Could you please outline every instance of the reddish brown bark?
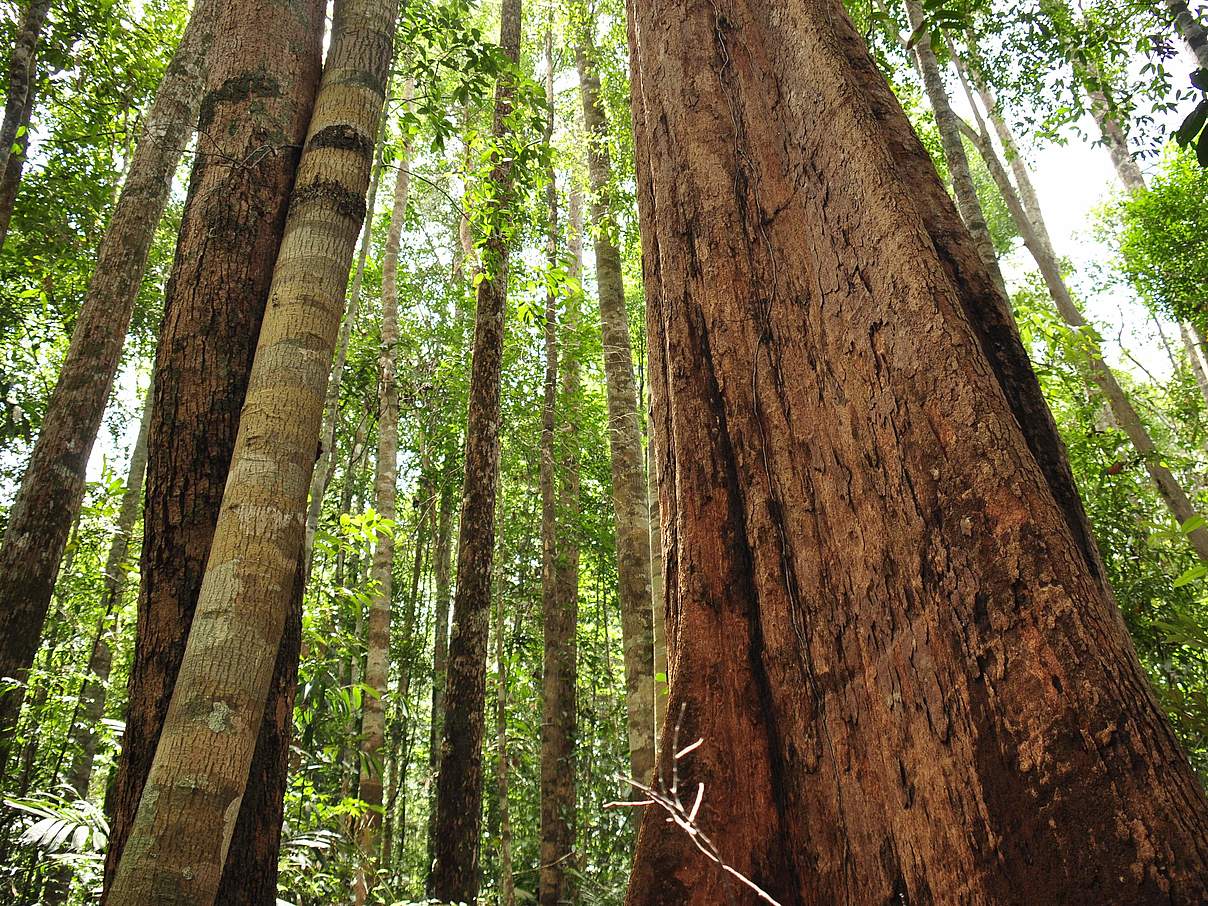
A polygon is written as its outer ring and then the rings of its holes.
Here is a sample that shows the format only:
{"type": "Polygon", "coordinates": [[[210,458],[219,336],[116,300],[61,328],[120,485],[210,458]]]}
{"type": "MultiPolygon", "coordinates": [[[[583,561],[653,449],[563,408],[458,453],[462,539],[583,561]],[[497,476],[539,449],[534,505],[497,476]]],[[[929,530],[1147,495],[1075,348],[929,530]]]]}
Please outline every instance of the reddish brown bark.
{"type": "MultiPolygon", "coordinates": [[[[201,109],[199,147],[182,224],[157,355],[135,660],[131,673],[127,725],[117,779],[106,878],[112,883],[152,762],[184,653],[216,524],[297,162],[318,84],[324,6],[321,0],[294,0],[288,4],[257,2],[229,5],[219,26],[213,67],[201,109]],[[263,35],[279,36],[266,51],[263,35]]],[[[223,877],[221,903],[274,904],[277,857],[300,632],[300,585],[292,602],[249,779],[223,877]]]]}
{"type": "MultiPolygon", "coordinates": [[[[509,249],[501,228],[496,228],[483,251],[485,278],[478,284],[469,405],[466,432],[465,473],[460,521],[453,623],[449,644],[441,764],[437,781],[433,868],[429,880],[431,894],[441,901],[476,903],[480,884],[479,849],[483,780],[482,745],[484,733],[487,641],[491,602],[496,500],[499,475],[500,444],[499,439],[501,375],[508,274],[509,249]]],[[[496,192],[488,217],[505,218],[513,196],[510,155],[499,150],[490,178],[496,192]]],[[[518,61],[521,37],[521,0],[502,0],[500,46],[509,60],[518,61]]],[[[493,130],[496,141],[506,142],[516,86],[508,73],[500,76],[496,91],[493,130]]]]}
{"type": "MultiPolygon", "coordinates": [[[[669,714],[685,713],[679,743],[704,742],[679,762],[680,786],[689,808],[703,782],[703,802],[694,819],[726,860],[783,904],[1084,902],[1196,904],[1208,896],[1208,805],[1148,686],[1101,575],[1060,447],[991,281],[924,151],[838,0],[735,0],[724,9],[698,0],[633,0],[632,63],[638,167],[672,663],[669,714]]],[[[756,895],[700,855],[688,835],[653,808],[642,823],[629,904],[755,903],[756,895]]],[[[673,720],[663,734],[662,771],[670,776],[673,720]]]]}

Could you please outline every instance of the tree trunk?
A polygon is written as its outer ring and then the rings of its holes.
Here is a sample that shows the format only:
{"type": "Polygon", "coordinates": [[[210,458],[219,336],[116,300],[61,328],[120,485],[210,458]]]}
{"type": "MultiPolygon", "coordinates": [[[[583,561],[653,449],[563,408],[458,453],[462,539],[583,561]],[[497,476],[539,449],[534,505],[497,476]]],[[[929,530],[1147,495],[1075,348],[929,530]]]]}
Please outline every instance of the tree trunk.
{"type": "Polygon", "coordinates": [[[1127,133],[1117,116],[1113,105],[1106,91],[1108,87],[1100,70],[1093,62],[1074,66],[1075,74],[1081,82],[1089,100],[1091,114],[1100,130],[1103,143],[1108,151],[1120,182],[1129,194],[1145,189],[1145,179],[1136,161],[1130,153],[1127,133]]]}
{"type": "MultiPolygon", "coordinates": [[[[172,179],[196,119],[221,0],[199,0],[159,87],[120,198],[98,250],[97,262],[66,356],[20,488],[10,510],[8,524],[0,549],[0,675],[24,681],[38,645],[70,525],[82,501],[86,467],[108,398],[154,234],[169,195],[172,179]]],[[[2,773],[7,742],[19,710],[21,693],[14,690],[0,699],[0,769],[2,773]]]]}
{"type": "Polygon", "coordinates": [[[333,473],[337,424],[339,416],[339,403],[343,374],[353,330],[359,313],[364,273],[372,238],[372,231],[377,196],[384,167],[382,157],[385,145],[387,117],[382,116],[375,147],[375,160],[366,202],[366,215],[362,229],[356,264],[337,342],[335,356],[325,395],[323,423],[319,452],[309,491],[303,557],[305,572],[309,576],[313,558],[314,543],[325,495],[333,473]]]}
{"type": "Polygon", "coordinates": [[[1196,15],[1191,12],[1186,0],[1164,0],[1164,4],[1171,15],[1176,30],[1191,52],[1199,68],[1208,68],[1208,35],[1196,15]]]}
{"type": "MultiPolygon", "coordinates": [[[[218,518],[273,269],[282,240],[290,192],[318,81],[324,4],[318,0],[301,0],[284,6],[229,4],[221,13],[210,74],[198,124],[200,138],[169,287],[157,355],[137,636],[129,690],[127,724],[113,798],[114,810],[106,868],[106,891],[111,887],[138,809],[181,667],[218,518]],[[261,38],[269,33],[282,37],[267,56],[261,38]]],[[[224,903],[271,904],[275,902],[277,855],[300,631],[300,602],[294,602],[252,772],[264,782],[249,784],[255,794],[243,802],[228,865],[223,878],[224,903]]]]}
{"type": "MultiPolygon", "coordinates": [[[[103,717],[113,656],[109,637],[114,613],[120,607],[127,580],[129,545],[140,509],[147,454],[152,392],[149,388],[131,454],[116,526],[105,561],[102,597],[102,617],[98,622],[83,682],[69,728],[70,745],[74,750],[66,781],[79,800],[87,799],[97,745],[97,729],[103,717]]],[[[71,870],[69,865],[59,865],[52,869],[42,896],[46,905],[66,903],[70,888],[71,870]]]]}
{"type": "Polygon", "coordinates": [[[431,865],[434,851],[436,826],[435,817],[435,780],[439,771],[442,757],[441,745],[444,714],[450,607],[450,545],[454,499],[452,491],[445,485],[447,469],[442,469],[442,474],[434,562],[435,595],[434,638],[431,717],[429,731],[429,758],[427,850],[427,865],[431,865]]]}
{"type": "MultiPolygon", "coordinates": [[[[23,158],[26,144],[18,141],[18,133],[22,125],[28,126],[35,96],[36,49],[42,34],[51,4],[50,0],[30,0],[24,12],[9,60],[8,82],[2,120],[0,120],[0,174],[7,178],[13,156],[12,150],[15,145],[20,148],[17,158],[23,158]]],[[[7,207],[0,209],[0,248],[2,248],[15,197],[16,183],[13,184],[12,198],[4,197],[7,207]]],[[[18,183],[21,173],[19,164],[13,171],[18,183]]]]}
{"type": "MultiPolygon", "coordinates": [[[[1060,317],[1072,331],[1080,369],[1099,390],[1107,401],[1117,425],[1125,432],[1145,467],[1159,495],[1179,524],[1184,524],[1196,514],[1188,494],[1166,465],[1152,438],[1133,405],[1103,357],[1097,342],[1068,289],[1041,218],[1028,215],[994,148],[980,113],[974,104],[973,109],[979,129],[967,128],[967,132],[978,149],[1005,202],[1026,247],[1036,262],[1060,317]]],[[[1189,542],[1200,558],[1208,561],[1208,529],[1201,527],[1186,533],[1189,542]]]]}
{"type": "Polygon", "coordinates": [[[336,7],[331,43],[297,173],[218,519],[187,645],[159,743],[108,901],[116,906],[146,903],[210,904],[214,901],[250,769],[289,607],[295,601],[308,488],[316,456],[324,396],[353,252],[363,219],[374,145],[391,60],[397,5],[393,0],[345,0],[336,7]]]}
{"type": "Polygon", "coordinates": [[[631,344],[618,245],[618,226],[609,195],[612,180],[611,163],[607,150],[607,125],[600,97],[600,85],[589,45],[576,48],[585,128],[589,134],[588,167],[592,192],[591,215],[594,231],[595,258],[603,344],[618,565],[618,594],[621,610],[625,661],[630,770],[633,778],[646,783],[652,777],[654,764],[654,698],[653,631],[651,613],[649,523],[631,344]]]}
{"type": "Polygon", "coordinates": [[[977,195],[959,128],[959,120],[950,103],[942,72],[932,45],[930,31],[924,28],[924,14],[921,0],[904,0],[909,23],[915,37],[914,50],[928,100],[933,112],[940,135],[944,158],[952,181],[957,208],[973,240],[984,266],[1002,297],[1004,305],[1009,305],[1010,297],[1003,278],[984,213],[977,195]]]}
{"type": "MultiPolygon", "coordinates": [[[[540,476],[542,511],[542,595],[543,651],[540,785],[539,906],[556,906],[574,901],[568,868],[573,868],[575,841],[575,673],[576,647],[575,595],[560,583],[574,523],[568,523],[561,544],[558,539],[559,503],[556,469],[556,442],[559,378],[558,321],[557,310],[558,292],[552,287],[547,291],[544,328],[545,358],[544,391],[540,476]]],[[[555,170],[551,164],[547,189],[547,264],[553,269],[559,265],[558,195],[555,170]]],[[[546,33],[546,97],[549,109],[545,132],[545,143],[551,144],[554,130],[555,77],[551,30],[546,33]]],[[[563,401],[568,408],[574,401],[568,398],[563,401]]],[[[574,442],[569,434],[563,434],[567,441],[574,442]]]]}
{"type": "Polygon", "coordinates": [[[640,213],[648,293],[652,383],[665,529],[672,671],[670,713],[684,714],[678,742],[669,720],[661,765],[698,834],[688,835],[655,806],[642,822],[629,904],[757,902],[754,892],[700,854],[699,842],[784,905],[836,903],[1015,902],[1082,902],[1191,904],[1208,896],[1208,803],[1157,704],[1106,587],[1050,419],[1029,417],[1038,390],[983,264],[906,118],[838,0],[736,0],[719,19],[712,8],[679,0],[634,0],[631,45],[640,213]]]}
{"type": "MultiPolygon", "coordinates": [[[[0,173],[0,250],[4,246],[11,221],[27,157],[30,136],[29,129],[35,103],[34,76],[31,74],[31,84],[27,94],[18,129],[19,134],[11,146],[7,163],[0,173]]],[[[30,73],[35,73],[32,64],[30,73]]]]}
{"type": "MultiPolygon", "coordinates": [[[[480,885],[479,846],[483,783],[482,746],[484,733],[487,638],[491,601],[496,499],[499,476],[500,445],[499,436],[501,376],[508,275],[509,248],[500,228],[495,228],[482,252],[485,277],[478,284],[466,438],[464,485],[460,522],[453,626],[450,639],[441,766],[437,781],[435,846],[430,892],[437,900],[475,903],[480,885]]],[[[494,194],[485,216],[500,226],[514,199],[510,157],[496,150],[490,180],[494,194]]],[[[507,59],[518,62],[521,36],[521,0],[502,0],[500,46],[507,59]]],[[[505,73],[500,76],[496,90],[493,131],[497,143],[506,139],[515,93],[514,81],[505,73]]]]}
{"type": "MultiPolygon", "coordinates": [[[[359,798],[369,806],[359,833],[361,856],[354,891],[354,902],[362,906],[374,885],[378,839],[382,823],[383,788],[382,774],[385,734],[384,697],[388,692],[391,608],[393,589],[394,527],[378,533],[371,571],[372,598],[370,603],[365,683],[378,694],[362,696],[362,750],[359,798]]],[[[397,383],[398,309],[397,274],[402,229],[409,198],[408,151],[405,147],[400,159],[390,222],[383,254],[382,284],[381,347],[379,355],[379,425],[375,482],[375,509],[382,520],[396,521],[399,427],[399,395],[397,383]]],[[[404,99],[411,95],[410,87],[404,91],[404,99]]]]}
{"type": "Polygon", "coordinates": [[[651,553],[651,590],[654,656],[653,663],[655,682],[654,715],[657,745],[667,715],[668,675],[664,574],[664,557],[658,486],[658,456],[651,417],[650,422],[651,430],[648,444],[647,489],[650,522],[649,526],[651,553]]]}
{"type": "Polygon", "coordinates": [[[508,672],[505,652],[504,637],[507,626],[505,616],[503,598],[500,594],[497,613],[496,646],[497,673],[496,732],[498,756],[497,765],[497,788],[500,822],[500,853],[499,906],[515,906],[516,901],[512,857],[512,832],[509,802],[509,756],[506,718],[507,714],[508,672]]]}

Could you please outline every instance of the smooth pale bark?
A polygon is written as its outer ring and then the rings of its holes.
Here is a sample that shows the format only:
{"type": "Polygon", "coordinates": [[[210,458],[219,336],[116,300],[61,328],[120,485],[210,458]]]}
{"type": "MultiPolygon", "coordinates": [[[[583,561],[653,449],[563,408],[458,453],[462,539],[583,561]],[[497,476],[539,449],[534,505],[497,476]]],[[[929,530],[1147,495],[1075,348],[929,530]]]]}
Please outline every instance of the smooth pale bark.
{"type": "Polygon", "coordinates": [[[1187,46],[1199,67],[1208,69],[1208,35],[1197,16],[1192,13],[1186,0],[1162,0],[1172,18],[1175,28],[1187,46]]]}
{"type": "MultiPolygon", "coordinates": [[[[281,4],[227,4],[220,10],[214,53],[198,123],[200,139],[183,216],[156,357],[137,631],[128,695],[127,722],[114,790],[105,887],[106,899],[131,830],[177,681],[211,548],[273,272],[283,235],[290,193],[319,78],[324,3],[319,0],[296,0],[281,4]],[[281,39],[266,50],[263,35],[274,34],[281,39]]],[[[293,600],[252,769],[251,794],[242,804],[228,865],[224,869],[221,899],[227,905],[270,906],[274,902],[282,810],[300,635],[301,600],[293,600]]]]}
{"type": "Polygon", "coordinates": [[[500,594],[497,612],[496,649],[497,674],[496,727],[497,761],[496,778],[500,826],[500,869],[498,906],[515,906],[516,902],[512,852],[513,841],[509,800],[509,760],[506,718],[507,714],[508,674],[504,641],[506,626],[503,598],[500,594]]]}
{"type": "MultiPolygon", "coordinates": [[[[1184,524],[1196,515],[1189,496],[1178,480],[1165,464],[1164,459],[1132,403],[1103,357],[1096,340],[1089,333],[1090,328],[1069,291],[1038,208],[1029,215],[994,148],[981,113],[969,97],[978,128],[966,127],[966,132],[979,151],[1005,203],[1025,246],[1036,262],[1059,316],[1073,333],[1078,362],[1084,374],[1099,390],[1108,403],[1116,423],[1126,434],[1144,465],[1160,497],[1179,524],[1184,524]]],[[[1188,541],[1201,559],[1208,560],[1208,529],[1201,527],[1186,533],[1188,541]]]]}
{"type": "Polygon", "coordinates": [[[1180,338],[1197,386],[1206,403],[1208,403],[1208,373],[1205,369],[1205,364],[1198,346],[1193,339],[1189,331],[1189,326],[1184,322],[1179,322],[1180,338]]]}
{"type": "MultiPolygon", "coordinates": [[[[309,489],[303,560],[308,577],[313,560],[314,543],[325,495],[333,474],[337,423],[339,419],[340,390],[353,330],[359,313],[364,273],[372,238],[372,229],[377,196],[384,167],[382,157],[385,145],[387,117],[383,116],[379,129],[375,150],[375,162],[366,201],[367,214],[363,224],[356,264],[342,321],[324,403],[324,416],[319,453],[309,489]]],[[[389,107],[389,95],[385,107],[389,107]]]]}
{"type": "Polygon", "coordinates": [[[904,0],[909,23],[915,37],[914,51],[928,101],[932,109],[940,136],[945,160],[953,186],[957,209],[973,240],[983,264],[1001,295],[1005,306],[1010,298],[1003,278],[984,213],[977,195],[959,127],[959,120],[950,103],[942,72],[932,45],[930,31],[924,27],[924,12],[920,0],[904,0]]]}
{"type": "MultiPolygon", "coordinates": [[[[372,591],[369,610],[365,683],[378,694],[362,695],[361,759],[359,798],[370,807],[362,822],[358,838],[361,854],[354,889],[354,903],[361,906],[373,888],[377,866],[375,857],[382,823],[383,787],[382,774],[385,721],[384,698],[388,692],[391,609],[393,591],[394,527],[377,535],[370,575],[372,591]]],[[[397,513],[399,391],[397,386],[398,306],[397,275],[402,230],[409,198],[408,152],[406,148],[400,158],[382,264],[382,304],[378,394],[379,406],[377,455],[375,477],[375,509],[379,517],[394,523],[397,513]]],[[[403,96],[412,94],[409,87],[403,96]]]]}
{"type": "Polygon", "coordinates": [[[591,211],[604,360],[618,572],[618,598],[621,609],[631,776],[646,783],[654,776],[654,655],[650,589],[651,575],[648,513],[632,349],[623,285],[616,215],[611,201],[612,165],[607,149],[608,126],[600,97],[600,84],[589,39],[576,49],[584,123],[588,136],[588,171],[592,192],[591,211]]]}
{"type": "MultiPolygon", "coordinates": [[[[199,0],[158,89],[117,205],[97,253],[97,263],[35,446],[10,512],[0,551],[0,676],[24,681],[37,649],[70,525],[82,501],[86,468],[111,388],[154,234],[169,195],[172,178],[196,121],[221,0],[199,0]]],[[[19,689],[0,697],[0,771],[22,696],[19,689]]]]}
{"type": "Polygon", "coordinates": [[[18,135],[21,125],[28,127],[35,97],[36,50],[43,31],[52,0],[30,0],[24,11],[9,58],[8,84],[0,127],[0,174],[7,180],[11,169],[16,179],[11,188],[11,194],[6,190],[0,199],[5,205],[0,210],[0,249],[3,245],[21,172],[19,159],[24,157],[28,141],[20,141],[18,135]],[[15,145],[18,149],[15,162],[13,151],[15,145]],[[10,169],[10,162],[18,164],[10,169]]]}
{"type": "Polygon", "coordinates": [[[1117,175],[1127,192],[1136,192],[1145,189],[1145,179],[1139,166],[1130,153],[1127,132],[1117,116],[1115,107],[1107,93],[1108,85],[1099,67],[1091,61],[1074,67],[1074,71],[1090,101],[1090,111],[1100,131],[1103,144],[1107,148],[1117,175]]]}
{"type": "MultiPolygon", "coordinates": [[[[494,229],[483,250],[482,279],[478,282],[466,436],[463,495],[459,526],[456,591],[447,669],[445,722],[442,731],[442,758],[437,784],[433,863],[429,893],[441,901],[475,903],[480,885],[479,844],[482,804],[486,669],[494,551],[496,498],[499,478],[500,444],[499,436],[501,377],[508,276],[509,249],[500,229],[494,229]]],[[[494,193],[488,218],[507,218],[514,196],[511,155],[496,153],[490,179],[494,193]]],[[[500,46],[505,57],[514,63],[519,60],[522,12],[520,0],[502,0],[500,46]]],[[[493,129],[495,141],[502,144],[509,139],[508,117],[514,105],[515,83],[506,72],[500,76],[496,89],[493,129]]]]}
{"type": "Polygon", "coordinates": [[[362,223],[374,145],[392,53],[397,6],[394,0],[345,0],[336,6],[331,43],[296,177],[213,541],[186,650],[156,753],[109,899],[116,906],[150,903],[213,904],[247,783],[254,749],[295,584],[302,547],[307,494],[318,443],[323,401],[354,249],[362,223]]]}
{"type": "MultiPolygon", "coordinates": [[[[712,7],[681,0],[633,0],[631,42],[637,171],[666,548],[672,667],[671,714],[684,714],[678,745],[701,744],[678,761],[679,792],[693,818],[724,860],[783,904],[963,902],[1081,902],[1190,904],[1208,897],[1208,803],[1149,687],[1103,577],[1051,420],[1031,416],[1039,388],[970,237],[902,111],[838,0],[735,0],[719,22],[712,7]]],[[[645,812],[628,897],[629,904],[757,902],[754,893],[700,854],[691,838],[656,806],[645,812]]],[[[670,778],[675,727],[668,722],[661,768],[670,778]]]]}

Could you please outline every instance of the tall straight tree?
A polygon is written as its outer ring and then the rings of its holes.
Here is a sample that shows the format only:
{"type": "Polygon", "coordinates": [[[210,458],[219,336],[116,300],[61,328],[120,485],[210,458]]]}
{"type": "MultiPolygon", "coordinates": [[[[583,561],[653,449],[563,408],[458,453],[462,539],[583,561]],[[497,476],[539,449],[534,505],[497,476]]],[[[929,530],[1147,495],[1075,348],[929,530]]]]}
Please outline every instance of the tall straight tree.
{"type": "MultiPolygon", "coordinates": [[[[97,263],[59,377],[47,407],[45,418],[14,502],[0,548],[0,676],[24,680],[37,650],[69,528],[82,500],[86,467],[108,399],[154,235],[170,192],[172,179],[197,119],[217,18],[227,0],[198,0],[181,40],[159,86],[123,188],[97,254],[97,263]]],[[[8,738],[16,720],[22,695],[18,688],[0,696],[0,769],[3,773],[8,738]]]]}
{"type": "Polygon", "coordinates": [[[576,51],[585,128],[588,134],[588,171],[592,193],[590,206],[603,344],[615,528],[626,685],[630,771],[635,779],[648,783],[654,769],[654,669],[649,522],[632,348],[622,277],[617,218],[611,198],[613,175],[607,140],[608,125],[601,98],[589,25],[576,51]]]}
{"type": "MultiPolygon", "coordinates": [[[[463,494],[460,517],[453,627],[449,641],[441,763],[437,781],[433,868],[429,878],[430,893],[441,901],[476,903],[480,884],[479,851],[483,780],[482,747],[484,733],[486,668],[492,586],[496,501],[499,478],[501,377],[508,278],[509,247],[502,221],[513,200],[512,155],[504,146],[510,137],[509,118],[515,102],[515,72],[508,68],[499,75],[495,97],[491,184],[493,195],[483,216],[492,219],[494,227],[482,251],[483,278],[478,282],[466,436],[463,494]]],[[[519,64],[522,15],[521,0],[501,0],[500,49],[513,67],[519,64]]]]}
{"type": "Polygon", "coordinates": [[[36,50],[45,26],[51,4],[50,0],[30,0],[24,11],[9,59],[7,89],[0,127],[0,248],[4,246],[23,167],[23,158],[28,146],[28,133],[36,92],[36,50]]]}
{"type": "MultiPolygon", "coordinates": [[[[543,644],[540,797],[540,857],[538,903],[547,906],[574,901],[569,883],[574,848],[575,774],[574,746],[576,717],[574,672],[576,624],[560,578],[568,551],[561,549],[573,545],[568,530],[559,540],[559,506],[557,470],[557,427],[559,378],[558,311],[559,292],[552,282],[547,289],[544,324],[545,365],[540,470],[542,553],[542,608],[543,644]]],[[[557,172],[551,163],[546,189],[547,227],[546,248],[547,266],[554,270],[560,264],[557,172]]],[[[548,147],[552,142],[555,123],[555,76],[552,27],[547,27],[545,42],[545,84],[548,109],[544,138],[548,147]]]]}
{"type": "Polygon", "coordinates": [[[354,249],[365,212],[365,201],[399,8],[394,0],[342,0],[335,8],[331,42],[295,180],[222,501],[188,641],[156,752],[108,900],[115,906],[132,906],[170,897],[173,903],[212,904],[218,896],[224,866],[249,785],[249,775],[289,610],[295,598],[308,489],[318,444],[324,396],[354,249]]]}
{"type": "Polygon", "coordinates": [[[672,682],[665,742],[700,743],[678,757],[664,744],[663,768],[698,833],[690,836],[653,806],[641,826],[628,903],[712,904],[756,895],[698,852],[700,843],[782,904],[959,900],[967,903],[1048,902],[1171,903],[1195,903],[1208,896],[1208,802],[1149,689],[1109,590],[1058,440],[1004,306],[930,161],[839,0],[731,0],[724,9],[680,0],[632,0],[631,67],[661,502],[666,522],[672,682]]]}
{"type": "MultiPolygon", "coordinates": [[[[393,528],[378,533],[371,568],[372,595],[369,609],[365,682],[376,693],[362,696],[361,763],[358,797],[370,807],[361,827],[359,842],[362,854],[353,894],[357,906],[364,903],[373,887],[378,839],[382,824],[383,787],[382,775],[385,735],[384,699],[389,679],[391,605],[393,594],[394,540],[393,528]]],[[[407,210],[409,191],[408,153],[404,151],[399,162],[391,215],[383,253],[382,280],[381,347],[379,353],[379,408],[377,456],[374,486],[376,514],[392,523],[396,518],[399,430],[399,394],[397,382],[398,310],[397,275],[402,229],[407,210]]],[[[404,99],[412,93],[409,86],[404,92],[404,99]]]]}
{"type": "MultiPolygon", "coordinates": [[[[182,663],[215,530],[273,270],[282,239],[289,197],[318,82],[325,4],[320,0],[298,0],[282,5],[227,4],[221,9],[210,72],[198,122],[200,138],[168,290],[156,360],[137,634],[128,695],[127,724],[115,787],[105,886],[107,894],[128,839],[182,663]],[[266,48],[264,34],[280,38],[266,48]]],[[[252,769],[254,794],[243,801],[228,864],[224,870],[222,902],[262,906],[275,902],[277,858],[300,633],[300,601],[294,600],[252,769]]]]}

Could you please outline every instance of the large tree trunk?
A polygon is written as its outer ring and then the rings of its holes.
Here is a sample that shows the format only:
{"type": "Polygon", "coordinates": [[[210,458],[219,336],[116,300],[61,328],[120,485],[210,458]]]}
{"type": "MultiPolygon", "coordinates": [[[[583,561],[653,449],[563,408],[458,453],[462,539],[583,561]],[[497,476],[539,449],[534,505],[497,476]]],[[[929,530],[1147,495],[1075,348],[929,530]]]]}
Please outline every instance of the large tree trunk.
{"type": "Polygon", "coordinates": [[[902,112],[838,0],[736,0],[719,20],[713,7],[679,0],[634,0],[631,40],[640,211],[647,283],[673,666],[670,713],[683,716],[678,746],[702,743],[677,760],[671,750],[676,721],[665,727],[662,770],[709,845],[650,808],[642,825],[628,903],[757,903],[755,893],[699,853],[700,842],[782,904],[1014,901],[1071,902],[1193,903],[1208,897],[1208,802],[1154,699],[1105,584],[1050,419],[1027,417],[1039,391],[976,250],[902,112]]]}
{"type": "Polygon", "coordinates": [[[110,895],[113,906],[158,902],[208,904],[214,901],[246,786],[290,604],[295,601],[308,489],[318,443],[323,401],[353,252],[365,212],[365,198],[392,51],[397,6],[394,0],[345,0],[336,6],[331,43],[296,177],[221,506],[189,638],[156,753],[110,895]]]}
{"type": "MultiPolygon", "coordinates": [[[[98,250],[98,259],[43,425],[12,508],[0,550],[0,676],[24,680],[37,648],[67,535],[83,496],[85,471],[108,398],[154,234],[169,195],[172,179],[196,119],[216,21],[223,0],[199,0],[159,87],[115,211],[98,250]]],[[[13,690],[0,699],[0,774],[4,765],[7,742],[19,710],[21,693],[13,690]]]]}
{"type": "MultiPolygon", "coordinates": [[[[361,768],[358,797],[369,806],[358,837],[361,854],[354,891],[357,906],[364,903],[374,884],[383,797],[382,769],[385,734],[384,698],[389,678],[391,603],[393,591],[394,529],[378,533],[371,570],[372,595],[369,612],[365,683],[378,694],[362,696],[361,768]]],[[[381,349],[379,355],[379,424],[375,481],[375,510],[381,518],[393,522],[396,516],[399,428],[399,395],[397,381],[398,309],[397,274],[402,228],[407,209],[409,190],[408,155],[405,150],[399,163],[390,222],[383,254],[382,281],[381,349]]]]}
{"type": "MultiPolygon", "coordinates": [[[[508,276],[509,249],[501,228],[494,229],[483,251],[484,278],[478,284],[466,437],[464,485],[460,519],[454,616],[449,648],[441,765],[437,782],[434,859],[429,891],[437,900],[475,903],[480,885],[479,846],[482,803],[486,667],[500,452],[499,434],[501,375],[508,276]]],[[[510,156],[496,149],[490,179],[494,195],[485,217],[498,221],[507,215],[514,196],[510,156]]],[[[502,0],[500,46],[507,59],[518,62],[521,36],[521,0],[502,0]]],[[[511,76],[502,74],[496,88],[493,131],[496,142],[506,141],[516,88],[511,76]]]]}
{"type": "MultiPolygon", "coordinates": [[[[27,142],[23,143],[18,140],[18,132],[22,125],[28,126],[35,97],[35,61],[37,45],[41,37],[52,0],[30,0],[24,12],[9,59],[8,83],[2,119],[0,119],[0,176],[8,178],[14,145],[19,148],[17,159],[23,158],[27,142]]],[[[2,199],[7,205],[0,209],[0,249],[4,243],[16,193],[15,182],[10,195],[6,191],[2,199]]],[[[18,183],[21,171],[19,163],[13,172],[18,183]]]]}
{"type": "Polygon", "coordinates": [[[618,596],[621,609],[625,664],[630,770],[633,778],[646,783],[652,777],[654,764],[654,690],[653,635],[650,589],[649,523],[633,361],[618,242],[618,226],[609,195],[612,181],[611,161],[607,151],[607,124],[600,96],[600,85],[589,43],[576,49],[585,126],[588,133],[588,167],[592,193],[591,205],[604,359],[618,571],[618,596]]]}
{"type": "MultiPolygon", "coordinates": [[[[137,635],[129,688],[127,726],[113,799],[114,811],[106,866],[106,891],[111,886],[131,830],[180,671],[217,522],[274,265],[282,239],[290,193],[318,82],[324,5],[320,0],[299,0],[282,6],[224,6],[199,123],[201,138],[181,228],[157,354],[137,635]],[[269,33],[281,36],[272,53],[265,52],[262,37],[269,33]]],[[[300,630],[300,602],[294,600],[253,769],[252,795],[243,803],[223,881],[224,903],[269,904],[275,901],[277,854],[300,630]]]]}
{"type": "Polygon", "coordinates": [[[935,118],[941,141],[945,161],[952,181],[957,208],[973,240],[983,264],[1005,302],[1010,299],[1000,268],[984,213],[977,195],[959,127],[959,119],[951,106],[941,70],[931,40],[930,31],[924,27],[924,12],[920,0],[904,0],[910,26],[915,37],[914,50],[927,97],[935,118]]]}

